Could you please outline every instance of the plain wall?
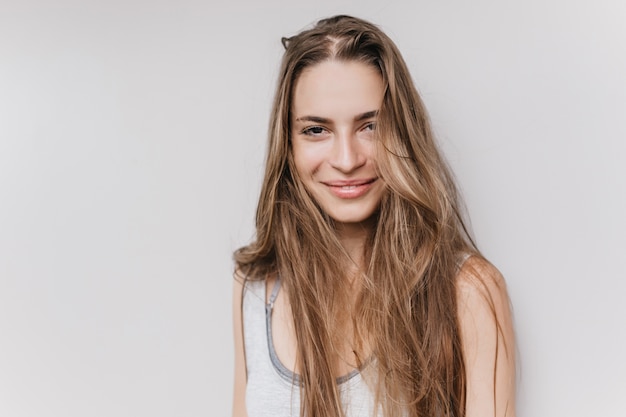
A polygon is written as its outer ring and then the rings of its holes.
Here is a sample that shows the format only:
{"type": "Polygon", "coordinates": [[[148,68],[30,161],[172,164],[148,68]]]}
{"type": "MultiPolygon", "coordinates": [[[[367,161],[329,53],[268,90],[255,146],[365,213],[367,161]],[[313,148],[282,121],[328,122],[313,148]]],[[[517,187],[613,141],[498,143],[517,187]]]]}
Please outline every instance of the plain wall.
{"type": "Polygon", "coordinates": [[[429,109],[437,133],[464,192],[480,248],[505,274],[514,308],[520,357],[519,416],[625,416],[626,288],[626,3],[620,0],[437,1],[178,1],[0,1],[0,416],[218,416],[230,414],[232,382],[231,289],[232,251],[252,239],[254,212],[261,179],[268,115],[281,52],[280,36],[291,35],[321,17],[347,12],[378,23],[398,44],[429,109]]]}

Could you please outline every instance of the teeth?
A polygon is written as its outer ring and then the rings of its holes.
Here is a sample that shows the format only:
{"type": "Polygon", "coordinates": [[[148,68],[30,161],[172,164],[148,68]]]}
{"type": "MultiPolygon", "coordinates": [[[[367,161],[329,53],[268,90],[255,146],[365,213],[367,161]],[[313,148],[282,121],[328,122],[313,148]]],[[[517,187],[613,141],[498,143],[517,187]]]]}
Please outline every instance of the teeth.
{"type": "Polygon", "coordinates": [[[341,188],[344,190],[348,190],[356,188],[356,186],[354,185],[351,185],[347,186],[342,186],[341,188]]]}

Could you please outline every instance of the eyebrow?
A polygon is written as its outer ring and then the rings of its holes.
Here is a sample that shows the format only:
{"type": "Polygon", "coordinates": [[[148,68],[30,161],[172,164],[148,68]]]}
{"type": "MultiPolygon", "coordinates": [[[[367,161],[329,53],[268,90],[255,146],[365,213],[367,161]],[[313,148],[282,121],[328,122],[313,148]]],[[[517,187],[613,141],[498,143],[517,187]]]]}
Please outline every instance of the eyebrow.
{"type": "MultiPolygon", "coordinates": [[[[323,124],[327,124],[331,122],[331,120],[327,118],[311,115],[303,116],[295,119],[295,121],[300,122],[310,122],[323,124]]],[[[374,110],[359,114],[355,116],[354,121],[358,122],[375,117],[378,113],[378,110],[374,110]]]]}

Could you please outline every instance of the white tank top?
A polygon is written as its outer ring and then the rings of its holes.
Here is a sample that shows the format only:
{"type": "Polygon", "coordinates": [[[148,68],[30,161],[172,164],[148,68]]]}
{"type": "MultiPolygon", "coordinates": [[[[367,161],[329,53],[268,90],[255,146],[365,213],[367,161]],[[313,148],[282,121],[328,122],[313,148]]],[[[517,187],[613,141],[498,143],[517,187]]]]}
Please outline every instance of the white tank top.
{"type": "MultiPolygon", "coordinates": [[[[273,290],[268,303],[266,305],[266,281],[249,281],[246,285],[243,297],[243,330],[247,373],[246,406],[248,417],[298,417],[300,409],[299,377],[281,363],[274,349],[271,330],[271,320],[272,308],[280,287],[278,281],[273,290]]],[[[373,417],[373,395],[357,369],[337,380],[342,403],[346,417],[373,417]]]]}

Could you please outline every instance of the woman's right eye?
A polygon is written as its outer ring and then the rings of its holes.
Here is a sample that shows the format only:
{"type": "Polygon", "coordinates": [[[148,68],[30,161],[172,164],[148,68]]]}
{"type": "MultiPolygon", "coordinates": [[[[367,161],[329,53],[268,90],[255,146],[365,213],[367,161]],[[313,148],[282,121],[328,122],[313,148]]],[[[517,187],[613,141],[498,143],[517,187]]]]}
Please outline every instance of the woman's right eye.
{"type": "Polygon", "coordinates": [[[319,136],[325,133],[326,131],[327,130],[320,126],[313,126],[305,129],[304,129],[302,133],[309,136],[319,136]]]}

